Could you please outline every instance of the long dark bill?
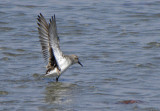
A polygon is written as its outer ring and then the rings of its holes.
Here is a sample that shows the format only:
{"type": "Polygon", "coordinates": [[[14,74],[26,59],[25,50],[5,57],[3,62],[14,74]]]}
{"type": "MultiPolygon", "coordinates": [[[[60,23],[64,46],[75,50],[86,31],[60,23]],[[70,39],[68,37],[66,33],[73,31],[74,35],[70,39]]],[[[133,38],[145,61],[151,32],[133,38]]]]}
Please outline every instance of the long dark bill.
{"type": "Polygon", "coordinates": [[[79,64],[83,67],[83,66],[80,62],[79,60],[78,63],[79,64]]]}

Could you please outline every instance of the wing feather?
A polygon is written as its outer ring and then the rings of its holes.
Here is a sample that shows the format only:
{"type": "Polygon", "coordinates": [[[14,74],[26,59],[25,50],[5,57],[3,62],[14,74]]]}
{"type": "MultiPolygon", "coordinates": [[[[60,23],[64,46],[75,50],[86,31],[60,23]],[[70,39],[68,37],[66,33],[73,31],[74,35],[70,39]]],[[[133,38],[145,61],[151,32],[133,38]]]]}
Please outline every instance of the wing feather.
{"type": "Polygon", "coordinates": [[[38,19],[38,23],[37,23],[39,27],[38,26],[39,37],[42,48],[43,57],[44,57],[46,63],[48,63],[49,54],[48,51],[49,44],[48,43],[49,39],[48,41],[48,25],[45,19],[42,14],[38,15],[37,21],[38,19]]]}
{"type": "Polygon", "coordinates": [[[50,19],[49,28],[49,35],[50,43],[55,55],[56,59],[58,63],[59,64],[62,59],[64,59],[62,51],[60,49],[59,42],[59,38],[57,32],[56,19],[54,14],[54,19],[52,15],[52,18],[50,19]]]}
{"type": "Polygon", "coordinates": [[[51,32],[49,26],[44,17],[40,12],[40,15],[38,15],[38,23],[37,23],[39,27],[38,28],[40,43],[41,43],[43,56],[46,62],[47,63],[48,63],[47,67],[47,71],[46,73],[51,70],[55,68],[56,67],[59,69],[54,53],[53,49],[54,50],[51,45],[51,41],[50,32],[51,32]]]}

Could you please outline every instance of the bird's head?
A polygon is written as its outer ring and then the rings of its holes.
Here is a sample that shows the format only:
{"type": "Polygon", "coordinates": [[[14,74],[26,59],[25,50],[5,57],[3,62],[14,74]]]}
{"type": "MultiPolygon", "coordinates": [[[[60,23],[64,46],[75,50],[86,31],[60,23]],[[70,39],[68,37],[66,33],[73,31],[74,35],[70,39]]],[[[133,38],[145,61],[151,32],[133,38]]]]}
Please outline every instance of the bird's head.
{"type": "Polygon", "coordinates": [[[83,68],[83,65],[81,64],[77,55],[70,55],[70,57],[73,62],[73,64],[77,63],[81,65],[83,68]]]}

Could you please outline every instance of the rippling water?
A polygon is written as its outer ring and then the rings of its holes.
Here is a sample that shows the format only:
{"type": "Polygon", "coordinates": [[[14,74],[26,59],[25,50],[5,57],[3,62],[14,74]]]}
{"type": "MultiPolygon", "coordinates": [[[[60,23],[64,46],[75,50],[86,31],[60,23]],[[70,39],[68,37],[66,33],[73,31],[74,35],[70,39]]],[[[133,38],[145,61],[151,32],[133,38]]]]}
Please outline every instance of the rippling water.
{"type": "Polygon", "coordinates": [[[11,2],[8,0],[1,0],[0,5],[0,88],[0,110],[21,111],[63,111],[116,111],[160,111],[160,79],[160,11],[160,0],[154,0],[150,1],[142,0],[131,0],[111,1],[113,0],[103,1],[88,0],[74,1],[70,0],[68,1],[48,0],[48,2],[43,0],[35,1],[28,0],[24,1],[15,0],[11,2]],[[56,14],[59,35],[60,37],[61,48],[65,54],[75,54],[79,55],[81,61],[84,66],[82,69],[79,65],[74,65],[61,76],[58,83],[55,82],[55,78],[44,78],[43,75],[45,72],[45,64],[41,52],[41,47],[39,41],[36,21],[37,15],[41,12],[48,20],[52,15],[56,14]],[[125,101],[131,101],[128,103],[125,101]]]}

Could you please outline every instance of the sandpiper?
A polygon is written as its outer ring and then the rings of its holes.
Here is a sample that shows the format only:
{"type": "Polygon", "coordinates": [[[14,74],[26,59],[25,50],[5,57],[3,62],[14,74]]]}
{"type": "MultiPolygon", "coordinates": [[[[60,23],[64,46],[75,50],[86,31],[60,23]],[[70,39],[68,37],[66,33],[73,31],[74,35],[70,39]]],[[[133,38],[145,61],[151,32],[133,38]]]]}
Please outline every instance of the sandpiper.
{"type": "Polygon", "coordinates": [[[64,55],[60,49],[59,42],[59,38],[57,32],[56,20],[55,15],[51,17],[49,24],[46,21],[43,15],[40,12],[40,16],[39,14],[37,19],[38,21],[37,25],[38,24],[39,37],[42,48],[43,58],[44,56],[45,61],[47,64],[46,69],[47,67],[46,74],[44,75],[49,76],[51,76],[49,75],[56,77],[56,81],[58,81],[59,78],[62,73],[68,68],[72,65],[76,63],[79,63],[83,68],[83,66],[80,62],[78,58],[78,56],[74,55],[64,55]]]}

